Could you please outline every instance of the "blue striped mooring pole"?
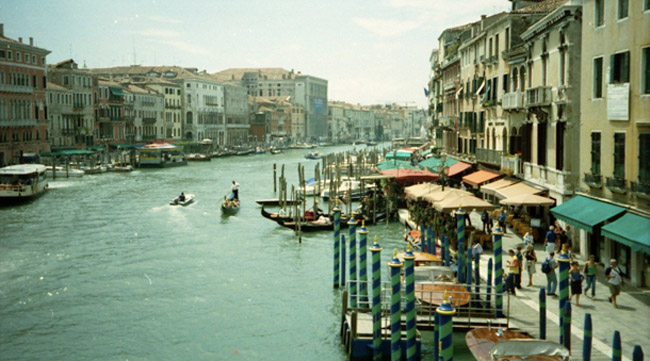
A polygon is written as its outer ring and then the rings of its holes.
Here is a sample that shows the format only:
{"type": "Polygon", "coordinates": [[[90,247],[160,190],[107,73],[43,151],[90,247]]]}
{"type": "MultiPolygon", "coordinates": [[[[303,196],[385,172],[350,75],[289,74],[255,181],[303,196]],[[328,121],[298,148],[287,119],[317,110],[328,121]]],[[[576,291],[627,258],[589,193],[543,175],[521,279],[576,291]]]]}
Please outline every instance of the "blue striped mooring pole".
{"type": "Polygon", "coordinates": [[[357,308],[357,299],[358,295],[357,290],[357,273],[356,250],[356,226],[357,222],[355,218],[351,218],[348,223],[349,229],[349,264],[350,302],[350,308],[357,308]]]}
{"type": "Polygon", "coordinates": [[[341,208],[337,205],[333,208],[334,216],[334,253],[333,262],[334,260],[333,268],[334,272],[333,281],[333,287],[338,289],[340,281],[340,231],[340,222],[341,208]]]}
{"type": "Polygon", "coordinates": [[[341,235],[341,239],[340,241],[341,245],[340,249],[341,251],[340,256],[341,264],[341,268],[340,287],[345,287],[346,281],[346,274],[347,270],[346,265],[346,240],[345,235],[341,235]]]}
{"type": "Polygon", "coordinates": [[[632,356],[633,356],[632,360],[635,361],[643,361],[644,355],[644,354],[640,345],[635,345],[633,349],[633,353],[632,356]]]}
{"type": "Polygon", "coordinates": [[[381,279],[381,253],[382,249],[377,241],[377,236],[375,236],[374,243],[369,249],[372,255],[372,311],[373,333],[373,361],[380,361],[382,357],[381,346],[381,279]]]}
{"type": "Polygon", "coordinates": [[[414,288],[415,284],[414,269],[414,261],[416,257],[411,250],[410,244],[408,244],[404,257],[405,295],[406,301],[405,305],[406,321],[406,357],[407,361],[415,361],[416,351],[416,321],[415,298],[414,288]]]}
{"type": "Polygon", "coordinates": [[[546,292],[544,287],[542,287],[539,292],[539,334],[540,339],[545,340],[546,338],[546,292]]]}
{"type": "Polygon", "coordinates": [[[436,311],[434,314],[434,330],[433,334],[434,340],[433,338],[434,345],[433,343],[434,360],[439,360],[440,354],[440,339],[439,334],[440,330],[439,315],[436,311]]]}
{"type": "Polygon", "coordinates": [[[440,336],[440,359],[443,361],[449,361],[453,360],[453,315],[455,314],[455,310],[449,301],[449,297],[445,291],[443,303],[437,308],[436,312],[438,313],[440,329],[439,338],[440,336]]]}
{"type": "Polygon", "coordinates": [[[569,272],[570,260],[568,255],[563,249],[561,253],[557,258],[559,265],[559,313],[560,315],[559,320],[560,332],[559,343],[564,345],[564,306],[568,303],[569,295],[569,278],[568,274],[569,272]]]}
{"type": "Polygon", "coordinates": [[[466,277],[465,242],[465,233],[464,220],[465,212],[461,207],[456,211],[457,225],[457,263],[458,269],[457,274],[459,283],[464,283],[466,277]]]}
{"type": "Polygon", "coordinates": [[[391,279],[391,305],[390,312],[391,334],[391,361],[399,361],[401,357],[401,349],[400,345],[401,335],[401,313],[400,308],[401,298],[401,294],[400,274],[403,263],[397,259],[397,250],[394,250],[394,254],[389,264],[391,279]]]}
{"type": "Polygon", "coordinates": [[[364,220],[361,227],[359,231],[360,238],[359,243],[359,272],[360,274],[359,281],[360,287],[359,285],[360,302],[363,307],[368,307],[368,298],[367,255],[367,239],[368,231],[365,225],[365,220],[364,220]]]}
{"type": "Polygon", "coordinates": [[[503,317],[503,279],[502,256],[502,239],[503,233],[499,227],[495,227],[493,230],[493,238],[495,262],[495,268],[494,272],[495,276],[496,299],[495,303],[496,309],[496,317],[503,317]]]}
{"type": "Polygon", "coordinates": [[[486,298],[486,302],[488,306],[488,308],[491,308],[492,282],[493,266],[493,262],[492,258],[489,258],[488,261],[487,271],[486,290],[487,295],[486,298]]]}
{"type": "Polygon", "coordinates": [[[584,321],[584,331],[583,344],[582,355],[583,361],[591,361],[592,335],[592,321],[590,313],[586,313],[584,321]]]}
{"type": "Polygon", "coordinates": [[[563,337],[564,345],[570,352],[571,348],[571,303],[567,302],[564,307],[562,311],[564,317],[563,320],[564,321],[563,328],[564,328],[563,333],[563,337]]]}
{"type": "Polygon", "coordinates": [[[622,352],[621,345],[621,340],[619,331],[615,330],[614,332],[612,346],[612,361],[621,361],[622,352]]]}

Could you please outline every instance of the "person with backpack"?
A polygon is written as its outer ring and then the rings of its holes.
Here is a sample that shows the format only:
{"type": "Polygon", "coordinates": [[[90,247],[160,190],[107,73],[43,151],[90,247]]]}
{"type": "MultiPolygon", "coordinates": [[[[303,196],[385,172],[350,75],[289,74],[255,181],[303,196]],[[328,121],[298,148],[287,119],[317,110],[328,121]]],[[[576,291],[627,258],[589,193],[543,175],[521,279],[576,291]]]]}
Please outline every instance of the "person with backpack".
{"type": "Polygon", "coordinates": [[[529,275],[529,280],[528,287],[533,286],[533,276],[536,272],[535,267],[537,260],[536,254],[532,245],[527,245],[526,250],[524,254],[525,262],[525,267],[529,275]]]}
{"type": "Polygon", "coordinates": [[[620,293],[622,285],[623,285],[622,272],[618,266],[616,259],[610,259],[610,267],[607,268],[605,272],[606,277],[608,280],[608,284],[610,289],[610,293],[609,302],[613,304],[615,308],[618,308],[617,297],[620,293]]]}
{"type": "Polygon", "coordinates": [[[501,231],[505,234],[507,233],[506,228],[507,228],[506,223],[507,216],[506,214],[505,207],[502,207],[498,215],[498,224],[501,229],[501,231]]]}
{"type": "Polygon", "coordinates": [[[587,283],[584,289],[585,296],[590,288],[591,290],[591,298],[594,299],[595,297],[595,293],[597,274],[597,265],[595,261],[595,256],[591,254],[588,260],[584,265],[583,272],[585,275],[587,283]]]}
{"type": "Polygon", "coordinates": [[[546,289],[547,295],[552,296],[556,296],[555,291],[557,287],[557,276],[555,270],[558,266],[557,262],[554,258],[555,252],[550,252],[549,256],[547,256],[545,260],[542,264],[542,272],[546,274],[547,281],[547,285],[546,289]]]}

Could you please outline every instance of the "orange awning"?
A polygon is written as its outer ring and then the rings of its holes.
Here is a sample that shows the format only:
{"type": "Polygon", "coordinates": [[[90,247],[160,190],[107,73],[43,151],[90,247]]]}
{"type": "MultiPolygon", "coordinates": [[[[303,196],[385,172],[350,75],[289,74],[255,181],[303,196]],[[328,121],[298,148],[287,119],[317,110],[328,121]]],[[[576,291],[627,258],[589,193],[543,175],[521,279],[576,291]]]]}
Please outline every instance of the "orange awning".
{"type": "Polygon", "coordinates": [[[460,173],[466,170],[471,167],[471,164],[469,164],[462,162],[458,162],[446,168],[445,172],[448,177],[451,177],[460,173]]]}
{"type": "Polygon", "coordinates": [[[500,179],[493,182],[486,184],[483,185],[479,188],[482,193],[494,195],[497,190],[506,187],[513,185],[516,182],[510,180],[504,179],[500,179]]]}
{"type": "Polygon", "coordinates": [[[513,185],[496,190],[495,195],[501,199],[507,198],[511,198],[523,194],[534,194],[541,193],[542,191],[527,185],[523,183],[518,183],[513,185]]]}
{"type": "Polygon", "coordinates": [[[462,181],[472,186],[477,187],[486,182],[500,176],[500,174],[484,170],[480,170],[463,177],[462,181]]]}

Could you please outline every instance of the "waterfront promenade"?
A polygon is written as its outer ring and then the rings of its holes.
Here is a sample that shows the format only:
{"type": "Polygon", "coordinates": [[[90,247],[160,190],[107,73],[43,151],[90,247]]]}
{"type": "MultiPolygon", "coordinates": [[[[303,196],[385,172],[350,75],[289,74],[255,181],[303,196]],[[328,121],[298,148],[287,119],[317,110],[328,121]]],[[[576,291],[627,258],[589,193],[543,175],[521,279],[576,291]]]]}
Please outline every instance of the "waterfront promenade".
{"type": "MultiPolygon", "coordinates": [[[[650,292],[626,285],[618,298],[618,309],[607,301],[610,293],[604,277],[604,267],[599,267],[599,275],[596,290],[596,297],[592,299],[584,294],[580,296],[580,306],[575,305],[575,296],[571,302],[572,312],[572,329],[571,342],[572,360],[582,360],[583,329],[585,314],[590,312],[593,326],[592,360],[611,360],[613,334],[616,329],[620,332],[622,348],[622,360],[631,360],[634,345],[640,345],[643,349],[646,359],[650,353],[650,292]]],[[[533,337],[539,337],[539,292],[541,287],[546,287],[546,275],[541,272],[541,264],[547,255],[543,248],[543,240],[535,240],[535,250],[538,259],[532,287],[525,287],[528,283],[528,273],[524,270],[522,277],[522,288],[517,290],[517,296],[510,296],[510,325],[529,332],[533,337]]],[[[555,342],[559,342],[559,297],[547,296],[546,302],[547,312],[547,339],[555,342]]],[[[504,265],[507,258],[507,251],[523,244],[522,237],[509,228],[503,238],[504,265]]],[[[483,281],[487,271],[488,259],[494,256],[491,248],[483,253],[480,260],[481,274],[483,281]]],[[[482,225],[479,213],[472,212],[470,218],[473,225],[480,229],[482,225]]],[[[575,258],[582,267],[585,261],[578,254],[575,258]]]]}

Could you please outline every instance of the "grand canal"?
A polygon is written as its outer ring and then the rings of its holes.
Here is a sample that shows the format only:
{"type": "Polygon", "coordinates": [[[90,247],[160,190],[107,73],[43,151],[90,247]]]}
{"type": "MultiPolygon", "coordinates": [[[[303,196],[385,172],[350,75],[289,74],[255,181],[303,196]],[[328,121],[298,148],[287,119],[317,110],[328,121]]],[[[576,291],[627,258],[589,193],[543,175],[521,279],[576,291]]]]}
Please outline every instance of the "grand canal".
{"type": "MultiPolygon", "coordinates": [[[[261,217],[255,199],[274,197],[272,163],[285,164],[288,183],[296,183],[298,162],[306,165],[306,177],[313,176],[315,161],[304,160],[305,150],[291,150],[281,155],[266,154],[216,159],[177,168],[91,175],[76,179],[50,181],[50,190],[37,201],[24,205],[0,209],[0,353],[2,360],[220,360],[224,359],[243,360],[347,360],[339,339],[340,291],[332,289],[332,233],[305,234],[300,245],[292,232],[261,217]],[[219,202],[228,191],[232,179],[241,183],[242,208],[238,215],[224,218],[220,213],[219,202]],[[187,207],[169,207],[169,200],[182,191],[198,195],[195,203],[187,207]]],[[[394,224],[369,227],[370,237],[377,235],[384,249],[383,258],[388,259],[393,248],[403,248],[401,225],[394,224]]],[[[326,153],[353,149],[348,146],[320,149],[326,153]]]]}

